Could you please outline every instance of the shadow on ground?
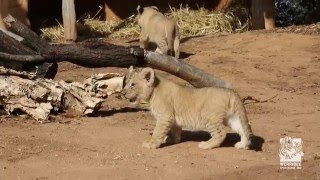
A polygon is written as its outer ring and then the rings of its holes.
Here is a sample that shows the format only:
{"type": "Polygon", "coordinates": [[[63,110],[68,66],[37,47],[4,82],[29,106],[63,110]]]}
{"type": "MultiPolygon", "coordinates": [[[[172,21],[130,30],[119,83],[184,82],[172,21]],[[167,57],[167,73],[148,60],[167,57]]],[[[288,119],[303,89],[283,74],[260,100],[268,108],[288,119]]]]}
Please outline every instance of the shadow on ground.
{"type": "Polygon", "coordinates": [[[121,113],[136,112],[144,111],[148,111],[147,109],[133,108],[127,107],[123,107],[125,108],[121,108],[106,110],[101,110],[90,115],[92,116],[89,117],[105,117],[110,116],[121,113]]]}
{"type": "MultiPolygon", "coordinates": [[[[185,142],[190,141],[198,142],[205,141],[209,140],[211,137],[209,133],[204,131],[191,131],[183,130],[181,136],[181,143],[185,142]]],[[[234,144],[240,141],[240,136],[236,133],[228,133],[226,138],[222,144],[221,147],[234,147],[234,144]]],[[[255,151],[262,151],[262,147],[264,142],[265,142],[263,138],[259,136],[254,135],[251,137],[252,145],[251,149],[255,151]]],[[[168,143],[163,146],[168,146],[173,145],[175,144],[170,144],[168,143]]]]}

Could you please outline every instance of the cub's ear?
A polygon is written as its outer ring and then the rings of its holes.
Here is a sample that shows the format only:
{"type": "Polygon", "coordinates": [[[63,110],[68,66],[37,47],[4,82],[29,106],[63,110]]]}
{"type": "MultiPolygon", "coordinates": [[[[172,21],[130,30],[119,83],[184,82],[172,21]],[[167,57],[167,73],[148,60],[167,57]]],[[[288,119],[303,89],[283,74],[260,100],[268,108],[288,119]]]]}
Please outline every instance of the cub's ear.
{"type": "Polygon", "coordinates": [[[131,67],[130,65],[130,67],[127,74],[126,75],[127,78],[129,78],[134,74],[135,70],[132,65],[131,67]]]}
{"type": "Polygon", "coordinates": [[[159,11],[158,7],[156,6],[151,6],[151,8],[157,11],[159,11]]]}
{"type": "Polygon", "coordinates": [[[129,67],[129,71],[128,74],[130,74],[134,72],[134,67],[132,65],[129,67]]]}
{"type": "Polygon", "coordinates": [[[138,4],[137,11],[138,15],[141,15],[143,13],[144,9],[145,8],[143,8],[139,5],[138,4]]]}
{"type": "Polygon", "coordinates": [[[141,78],[146,81],[148,86],[150,87],[154,84],[155,78],[155,73],[153,69],[151,68],[145,68],[139,73],[141,78]]]}
{"type": "Polygon", "coordinates": [[[136,70],[132,67],[134,66],[130,66],[130,67],[127,74],[125,76],[123,80],[124,80],[124,87],[127,82],[128,84],[128,82],[131,78],[133,75],[135,71],[136,70]]]}

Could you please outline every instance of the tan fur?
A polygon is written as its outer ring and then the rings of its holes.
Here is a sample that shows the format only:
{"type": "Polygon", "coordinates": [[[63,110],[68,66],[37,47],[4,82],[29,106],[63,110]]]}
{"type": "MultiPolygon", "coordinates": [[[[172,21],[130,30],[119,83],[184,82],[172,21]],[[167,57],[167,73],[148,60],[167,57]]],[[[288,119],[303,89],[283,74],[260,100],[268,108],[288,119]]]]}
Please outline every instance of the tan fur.
{"type": "Polygon", "coordinates": [[[199,143],[199,148],[204,149],[209,149],[219,147],[224,140],[228,131],[228,126],[235,131],[241,136],[241,141],[234,145],[238,148],[248,149],[251,143],[249,138],[252,134],[251,128],[248,122],[245,109],[241,100],[237,93],[229,89],[209,87],[211,88],[197,88],[183,87],[175,83],[155,75],[154,70],[150,68],[146,68],[139,72],[135,72],[131,67],[126,79],[126,84],[123,90],[124,96],[132,102],[137,102],[144,101],[149,102],[151,111],[156,120],[156,125],[150,141],[143,143],[143,147],[154,149],[159,148],[169,132],[173,137],[174,143],[178,143],[181,138],[181,132],[182,128],[206,131],[210,133],[212,137],[210,140],[199,143]]]}
{"type": "Polygon", "coordinates": [[[179,30],[176,21],[163,15],[155,6],[149,7],[144,7],[142,10],[139,5],[137,9],[138,12],[137,19],[139,26],[141,26],[140,43],[140,47],[146,49],[150,49],[150,44],[155,44],[157,49],[156,52],[162,53],[164,54],[173,55],[177,58],[179,58],[179,46],[180,42],[179,37],[179,30]]]}

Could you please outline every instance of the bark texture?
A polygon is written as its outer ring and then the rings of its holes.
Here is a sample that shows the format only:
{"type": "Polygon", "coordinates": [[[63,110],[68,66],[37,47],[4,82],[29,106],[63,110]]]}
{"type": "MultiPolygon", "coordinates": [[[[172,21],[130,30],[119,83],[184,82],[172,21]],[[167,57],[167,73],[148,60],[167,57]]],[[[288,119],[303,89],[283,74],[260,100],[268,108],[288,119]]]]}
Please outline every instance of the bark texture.
{"type": "Polygon", "coordinates": [[[19,111],[27,114],[39,121],[44,121],[48,119],[51,112],[62,112],[70,110],[77,112],[80,115],[87,115],[96,112],[101,106],[102,102],[104,102],[108,95],[121,91],[123,84],[123,78],[118,74],[111,73],[107,74],[99,74],[93,75],[81,83],[79,82],[74,82],[70,83],[63,81],[54,81],[49,79],[37,78],[35,74],[26,72],[19,72],[3,68],[0,68],[0,104],[8,114],[19,111]]]}

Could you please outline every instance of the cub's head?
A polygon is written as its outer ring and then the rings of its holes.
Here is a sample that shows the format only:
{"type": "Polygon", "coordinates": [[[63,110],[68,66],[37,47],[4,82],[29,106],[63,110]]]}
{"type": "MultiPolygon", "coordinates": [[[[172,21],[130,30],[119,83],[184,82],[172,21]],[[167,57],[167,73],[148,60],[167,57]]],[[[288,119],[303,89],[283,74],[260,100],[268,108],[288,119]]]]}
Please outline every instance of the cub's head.
{"type": "Polygon", "coordinates": [[[154,70],[151,68],[145,68],[143,69],[139,72],[133,69],[133,67],[131,66],[128,73],[125,77],[124,81],[124,87],[122,91],[122,93],[130,102],[134,104],[138,104],[142,101],[149,102],[155,86],[156,84],[156,79],[154,70]]]}
{"type": "Polygon", "coordinates": [[[140,4],[137,8],[137,21],[140,26],[144,26],[144,24],[148,21],[150,17],[158,13],[159,13],[159,9],[155,6],[151,6],[145,7],[144,8],[140,7],[140,4]]]}

